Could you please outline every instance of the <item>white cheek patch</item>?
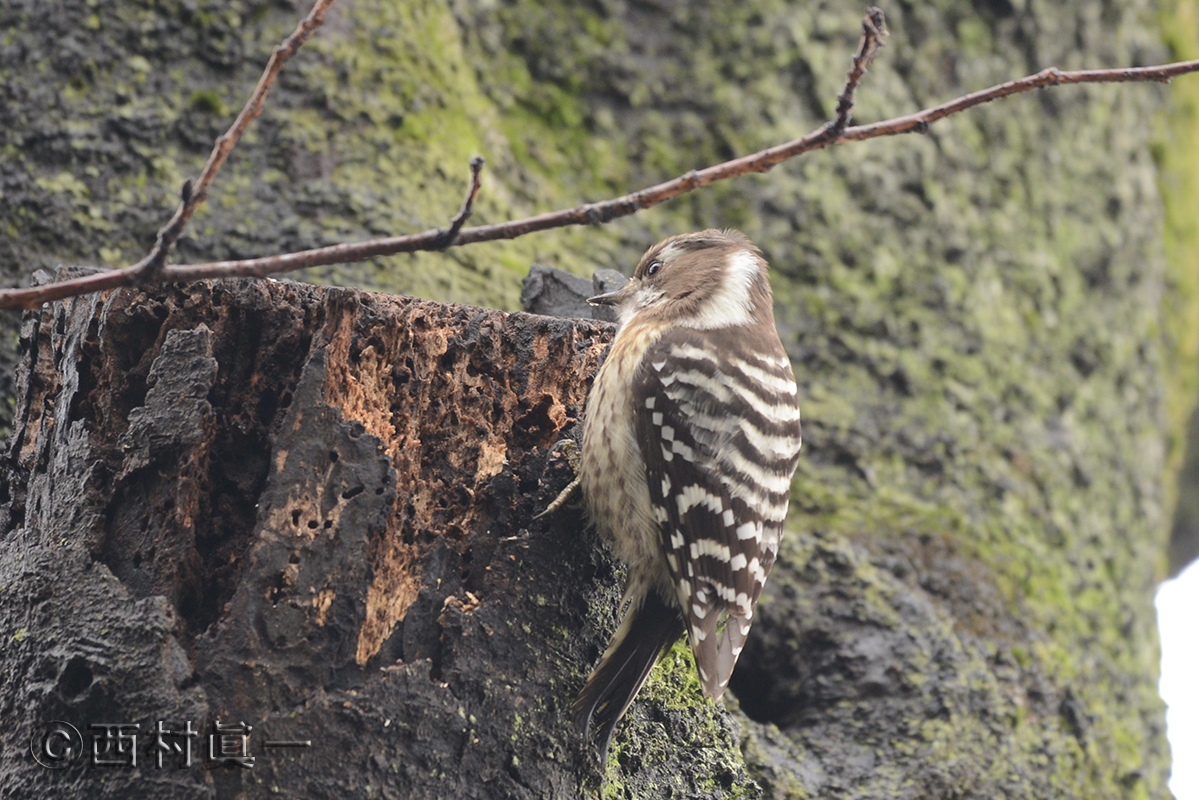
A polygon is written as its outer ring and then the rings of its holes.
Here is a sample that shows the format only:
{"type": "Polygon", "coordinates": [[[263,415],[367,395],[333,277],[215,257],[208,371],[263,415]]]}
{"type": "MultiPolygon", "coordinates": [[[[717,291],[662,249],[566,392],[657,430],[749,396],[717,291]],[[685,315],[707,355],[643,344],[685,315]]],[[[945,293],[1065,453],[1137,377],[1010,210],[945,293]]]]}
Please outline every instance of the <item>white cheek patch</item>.
{"type": "Polygon", "coordinates": [[[750,251],[742,250],[729,256],[719,289],[706,301],[700,314],[680,322],[686,326],[707,330],[748,324],[752,322],[752,303],[749,292],[760,271],[759,260],[750,251]]]}

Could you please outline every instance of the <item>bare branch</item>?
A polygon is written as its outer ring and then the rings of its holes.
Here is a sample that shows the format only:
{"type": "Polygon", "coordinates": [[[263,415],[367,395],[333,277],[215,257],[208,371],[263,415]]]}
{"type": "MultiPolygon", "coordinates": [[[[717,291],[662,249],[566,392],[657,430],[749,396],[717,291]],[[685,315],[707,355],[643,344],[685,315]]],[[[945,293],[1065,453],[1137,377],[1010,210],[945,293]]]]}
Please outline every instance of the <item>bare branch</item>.
{"type": "Polygon", "coordinates": [[[470,161],[471,179],[467,194],[459,211],[451,221],[451,225],[441,232],[442,245],[436,249],[443,250],[453,245],[466,220],[473,214],[473,204],[481,185],[481,172],[486,160],[480,156],[475,156],[470,161]]]}
{"type": "Polygon", "coordinates": [[[1174,77],[1199,71],[1199,61],[1186,61],[1151,67],[1098,70],[1061,71],[1053,66],[1033,75],[999,84],[913,114],[876,123],[846,129],[838,141],[861,141],[878,137],[914,132],[925,133],[932,123],[970,108],[1001,98],[1035,89],[1068,84],[1137,82],[1169,83],[1174,77]]]}
{"type": "Polygon", "coordinates": [[[854,103],[854,94],[867,69],[877,55],[883,44],[882,40],[889,35],[885,26],[885,19],[882,10],[876,7],[869,7],[862,21],[862,36],[858,51],[853,58],[844,89],[839,96],[834,119],[825,126],[831,140],[838,138],[848,124],[854,103]]]}
{"type": "MultiPolygon", "coordinates": [[[[235,277],[260,277],[312,267],[352,262],[383,256],[514,238],[534,232],[575,225],[598,224],[629,215],[716,182],[751,173],[761,173],[802,154],[836,144],[928,130],[932,123],[986,102],[1033,89],[1067,84],[1133,82],[1168,82],[1174,77],[1199,71],[1199,60],[1149,67],[1063,72],[1053,67],[1022,79],[1006,82],[906,116],[866,125],[846,127],[835,137],[828,135],[836,120],[799,139],[700,170],[691,171],[677,178],[616,198],[507,222],[460,228],[447,246],[447,229],[433,229],[410,235],[334,245],[317,249],[253,259],[186,265],[166,265],[159,279],[172,282],[235,277]]],[[[134,283],[135,267],[24,289],[0,290],[0,308],[34,308],[42,303],[134,283]]],[[[878,25],[873,48],[866,47],[871,34],[864,23],[863,41],[838,104],[838,117],[852,108],[854,91],[881,38],[883,29],[878,25]]],[[[476,189],[473,181],[464,209],[468,215],[476,189]]]]}
{"type": "Polygon", "coordinates": [[[311,10],[286,40],[275,49],[253,92],[228,131],[218,138],[198,180],[193,184],[190,179],[184,182],[181,193],[181,203],[168,223],[159,230],[155,246],[145,258],[127,270],[133,274],[133,282],[141,284],[153,282],[159,279],[171,251],[198,206],[206,199],[209,188],[226,159],[250,124],[262,114],[266,97],[284,63],[290,59],[324,21],[325,14],[335,0],[316,0],[311,10]]]}

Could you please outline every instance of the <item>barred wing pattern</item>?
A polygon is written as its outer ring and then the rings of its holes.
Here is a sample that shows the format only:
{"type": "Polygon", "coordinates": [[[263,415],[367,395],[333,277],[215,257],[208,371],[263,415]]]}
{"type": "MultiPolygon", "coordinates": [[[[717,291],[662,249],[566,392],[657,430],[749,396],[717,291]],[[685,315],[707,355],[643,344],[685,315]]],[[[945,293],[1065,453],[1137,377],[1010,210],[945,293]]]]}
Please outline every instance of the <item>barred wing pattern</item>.
{"type": "Polygon", "coordinates": [[[633,387],[634,414],[638,440],[643,446],[649,487],[665,553],[705,693],[715,698],[723,694],[752,623],[754,608],[775,559],[788,504],[790,480],[797,465],[801,441],[797,391],[790,364],[773,327],[759,326],[729,330],[671,329],[645,356],[633,387]],[[727,617],[722,636],[718,626],[727,617]]]}

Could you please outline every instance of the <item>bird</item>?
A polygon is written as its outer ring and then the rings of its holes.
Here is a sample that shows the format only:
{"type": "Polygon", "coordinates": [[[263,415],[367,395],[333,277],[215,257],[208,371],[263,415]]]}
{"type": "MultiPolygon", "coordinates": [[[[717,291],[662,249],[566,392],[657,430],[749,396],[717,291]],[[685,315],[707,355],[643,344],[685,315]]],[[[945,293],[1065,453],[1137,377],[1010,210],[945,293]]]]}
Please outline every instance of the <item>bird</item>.
{"type": "Polygon", "coordinates": [[[618,629],[573,705],[573,718],[589,742],[594,729],[601,763],[605,763],[613,733],[658,660],[683,634],[689,638],[704,695],[718,700],[724,692],[752,625],[756,604],[776,558],[802,443],[798,391],[790,361],[775,326],[767,263],[758,247],[739,231],[710,229],[668,237],[643,254],[630,281],[618,290],[589,298],[588,303],[614,307],[619,319],[616,335],[586,399],[578,474],[587,516],[627,568],[618,629]]]}

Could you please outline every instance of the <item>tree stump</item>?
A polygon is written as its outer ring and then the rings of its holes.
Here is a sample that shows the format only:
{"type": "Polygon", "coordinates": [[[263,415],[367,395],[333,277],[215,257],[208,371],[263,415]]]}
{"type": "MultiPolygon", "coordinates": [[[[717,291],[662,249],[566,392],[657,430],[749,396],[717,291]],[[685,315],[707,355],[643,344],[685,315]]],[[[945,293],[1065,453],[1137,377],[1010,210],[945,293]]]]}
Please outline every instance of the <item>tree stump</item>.
{"type": "MultiPolygon", "coordinates": [[[[5,796],[125,797],[139,795],[190,797],[572,797],[600,784],[599,767],[569,722],[569,705],[613,626],[619,571],[572,508],[533,523],[532,518],[572,477],[552,446],[577,423],[593,375],[611,337],[612,326],[277,281],[238,281],[78,299],[27,317],[0,556],[4,680],[0,689],[0,714],[8,722],[0,768],[5,796]],[[56,771],[37,764],[28,747],[57,719],[80,730],[88,752],[56,771]],[[91,764],[92,725],[136,724],[137,766],[104,768],[91,764]],[[248,725],[252,765],[204,769],[213,725],[248,725]],[[180,771],[178,752],[156,766],[153,734],[160,719],[169,730],[195,729],[193,768],[180,771]],[[271,747],[280,740],[311,742],[307,747],[271,747]]],[[[704,781],[745,782],[727,712],[712,706],[697,715],[657,708],[673,731],[653,749],[661,758],[630,762],[623,779],[641,792],[667,774],[686,793],[704,781]],[[686,739],[697,721],[724,725],[723,759],[669,746],[686,739]]]]}

